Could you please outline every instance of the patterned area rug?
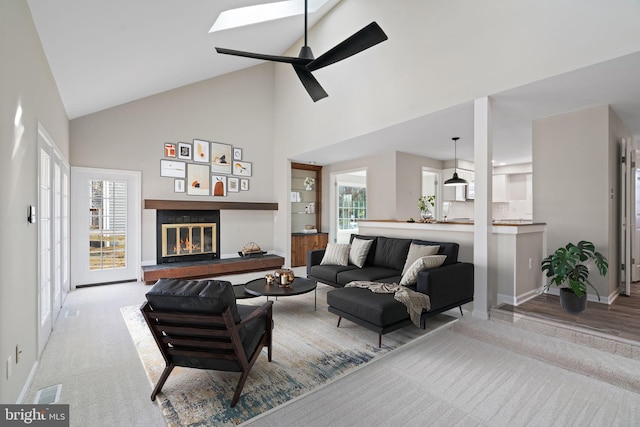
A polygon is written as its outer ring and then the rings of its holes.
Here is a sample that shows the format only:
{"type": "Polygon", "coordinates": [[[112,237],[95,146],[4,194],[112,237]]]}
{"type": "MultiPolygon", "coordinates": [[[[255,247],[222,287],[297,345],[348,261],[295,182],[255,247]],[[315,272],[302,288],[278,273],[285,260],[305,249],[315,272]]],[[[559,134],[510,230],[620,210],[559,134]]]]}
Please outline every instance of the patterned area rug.
{"type": "MultiPolygon", "coordinates": [[[[344,319],[340,328],[336,327],[338,317],[327,311],[326,292],[333,288],[319,284],[317,291],[317,310],[314,312],[314,293],[282,298],[274,302],[273,361],[268,363],[265,348],[250,373],[239,401],[234,408],[229,407],[240,374],[177,367],[172,372],[157,399],[169,426],[236,425],[314,389],[410,342],[425,336],[454,322],[456,318],[444,315],[436,315],[428,321],[426,331],[411,325],[383,336],[382,348],[377,347],[377,334],[344,319]]],[[[150,382],[149,395],[164,367],[164,361],[139,311],[139,306],[131,306],[120,309],[150,382]]],[[[240,304],[259,305],[265,302],[265,298],[238,300],[240,304]]]]}

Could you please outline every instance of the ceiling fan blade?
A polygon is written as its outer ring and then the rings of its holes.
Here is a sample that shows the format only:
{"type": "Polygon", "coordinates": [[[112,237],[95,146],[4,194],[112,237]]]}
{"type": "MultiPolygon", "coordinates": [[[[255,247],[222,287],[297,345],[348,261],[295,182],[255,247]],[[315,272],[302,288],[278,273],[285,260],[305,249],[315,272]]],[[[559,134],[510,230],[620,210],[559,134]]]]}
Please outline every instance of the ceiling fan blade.
{"type": "Polygon", "coordinates": [[[371,47],[388,39],[388,37],[376,22],[373,22],[340,43],[308,64],[307,68],[312,71],[319,69],[352,56],[371,47]]]}
{"type": "Polygon", "coordinates": [[[215,48],[218,53],[243,57],[263,60],[295,64],[300,65],[304,65],[310,62],[311,60],[306,58],[290,57],[286,56],[282,56],[268,55],[256,53],[235,50],[217,47],[215,48]]]}
{"type": "Polygon", "coordinates": [[[324,90],[319,83],[308,69],[303,65],[299,65],[293,64],[293,67],[303,85],[315,103],[319,100],[328,96],[328,95],[324,90]]]}

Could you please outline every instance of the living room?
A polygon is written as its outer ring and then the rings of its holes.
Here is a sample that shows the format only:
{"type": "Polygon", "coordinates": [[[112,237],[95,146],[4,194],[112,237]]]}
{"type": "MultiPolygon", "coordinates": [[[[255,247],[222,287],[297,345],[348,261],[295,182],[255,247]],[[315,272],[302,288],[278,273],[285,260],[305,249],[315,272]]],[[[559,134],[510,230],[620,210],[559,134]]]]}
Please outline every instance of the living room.
{"type": "MultiPolygon", "coordinates": [[[[511,90],[569,72],[630,55],[632,60],[640,49],[637,21],[640,12],[634,1],[612,5],[567,1],[562,8],[553,2],[518,5],[492,4],[411,2],[402,8],[389,2],[343,1],[310,31],[318,53],[370,21],[378,21],[390,36],[389,40],[367,53],[317,74],[331,94],[327,100],[312,104],[289,67],[263,64],[80,116],[69,117],[49,67],[26,1],[3,0],[0,4],[3,36],[0,42],[2,62],[1,139],[6,156],[2,156],[3,198],[5,205],[0,214],[6,226],[2,236],[13,244],[2,248],[0,275],[0,356],[12,355],[18,342],[22,348],[21,363],[14,365],[11,378],[3,377],[0,388],[1,402],[16,402],[41,354],[38,342],[38,244],[36,227],[25,220],[28,206],[38,206],[37,163],[38,124],[44,128],[70,166],[141,171],[142,178],[141,199],[167,199],[194,200],[194,196],[175,196],[173,180],[159,176],[163,143],[207,139],[243,148],[243,157],[254,163],[249,190],[228,195],[227,200],[253,202],[277,202],[280,207],[276,212],[222,212],[221,246],[224,254],[233,254],[249,241],[259,241],[263,248],[285,256],[290,253],[288,210],[290,161],[315,161],[337,170],[345,165],[329,166],[341,162],[357,162],[374,170],[379,164],[365,165],[368,135],[473,102],[477,99],[496,94],[496,106],[509,106],[511,90]],[[337,153],[355,152],[352,158],[338,157],[337,153]]],[[[614,220],[609,201],[609,173],[613,173],[607,147],[594,148],[582,167],[580,176],[565,177],[558,182],[584,182],[584,188],[563,207],[571,210],[571,232],[556,238],[572,237],[598,226],[597,240],[612,252],[614,220]],[[592,172],[606,170],[605,190],[593,195],[594,184],[601,190],[603,177],[592,172]]],[[[564,135],[533,147],[534,181],[534,219],[554,225],[553,201],[535,189],[551,186],[554,175],[535,174],[536,161],[542,162],[564,135]]],[[[376,182],[371,182],[368,216],[378,219],[404,219],[416,210],[413,198],[396,196],[394,205],[386,191],[376,191],[376,182]]],[[[155,260],[155,213],[142,209],[141,264],[155,260]]],[[[597,130],[609,143],[609,109],[588,99],[556,111],[554,115],[596,108],[597,130]]],[[[466,129],[465,141],[472,146],[474,111],[435,138],[448,150],[452,149],[449,138],[466,129]]],[[[589,155],[580,145],[581,135],[556,160],[589,155]]],[[[376,180],[390,179],[396,189],[400,185],[395,164],[376,180]]],[[[389,158],[406,151],[392,142],[387,151],[389,158]]],[[[417,133],[409,145],[421,145],[428,135],[417,133]]],[[[623,116],[625,126],[636,130],[638,125],[623,116]]],[[[559,221],[552,232],[567,226],[567,220],[559,221]]],[[[298,43],[285,52],[295,56],[298,43]]],[[[610,283],[602,283],[607,295],[611,294],[610,283]]],[[[580,123],[593,123],[588,113],[580,123]]],[[[496,296],[487,295],[486,306],[496,296]]]]}

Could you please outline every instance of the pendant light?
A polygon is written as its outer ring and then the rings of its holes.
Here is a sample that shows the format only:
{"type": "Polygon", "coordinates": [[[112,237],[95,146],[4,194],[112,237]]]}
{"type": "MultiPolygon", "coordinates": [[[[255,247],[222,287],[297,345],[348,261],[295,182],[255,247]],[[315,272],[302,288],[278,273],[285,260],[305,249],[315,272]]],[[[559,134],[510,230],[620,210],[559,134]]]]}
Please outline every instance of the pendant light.
{"type": "Polygon", "coordinates": [[[454,172],[453,177],[445,181],[443,185],[448,186],[462,186],[467,185],[467,181],[463,179],[458,177],[457,170],[457,141],[460,137],[453,137],[452,139],[454,142],[454,172]]]}

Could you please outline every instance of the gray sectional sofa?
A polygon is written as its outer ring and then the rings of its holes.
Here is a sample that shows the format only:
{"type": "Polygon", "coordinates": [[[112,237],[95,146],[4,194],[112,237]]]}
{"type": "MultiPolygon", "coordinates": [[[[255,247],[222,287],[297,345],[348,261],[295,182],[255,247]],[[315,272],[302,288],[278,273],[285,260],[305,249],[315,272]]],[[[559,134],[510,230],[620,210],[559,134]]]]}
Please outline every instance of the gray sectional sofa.
{"type": "Polygon", "coordinates": [[[407,309],[403,304],[395,300],[393,294],[374,293],[367,289],[343,286],[352,281],[366,281],[390,283],[400,283],[407,256],[412,245],[438,246],[437,254],[446,256],[443,265],[417,272],[417,282],[407,287],[430,296],[431,310],[422,312],[420,324],[423,328],[427,318],[450,309],[461,306],[473,300],[474,288],[473,264],[458,261],[459,244],[450,242],[440,242],[377,236],[352,235],[350,241],[354,244],[354,239],[363,240],[373,240],[362,267],[351,264],[341,265],[321,264],[326,250],[309,251],[307,255],[307,278],[336,287],[327,293],[328,310],[337,315],[346,319],[377,332],[379,336],[378,344],[381,345],[381,336],[411,323],[407,309]]]}

